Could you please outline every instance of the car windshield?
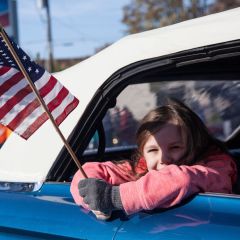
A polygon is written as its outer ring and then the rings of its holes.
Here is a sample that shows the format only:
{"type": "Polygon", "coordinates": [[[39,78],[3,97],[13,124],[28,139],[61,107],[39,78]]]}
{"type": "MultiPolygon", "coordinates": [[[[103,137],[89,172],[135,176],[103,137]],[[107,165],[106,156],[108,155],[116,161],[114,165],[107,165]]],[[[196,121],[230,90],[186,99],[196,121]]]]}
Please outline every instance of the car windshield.
{"type": "MultiPolygon", "coordinates": [[[[113,147],[135,145],[135,133],[140,120],[149,110],[161,105],[166,97],[172,97],[181,100],[197,113],[207,126],[211,133],[216,137],[222,140],[227,139],[240,124],[240,117],[239,113],[240,107],[239,103],[240,101],[239,91],[240,85],[240,81],[210,81],[206,80],[200,81],[170,81],[149,83],[130,85],[118,96],[116,107],[109,109],[103,120],[106,138],[106,147],[113,147]]],[[[98,138],[96,133],[89,146],[90,150],[98,146],[98,138]]]]}

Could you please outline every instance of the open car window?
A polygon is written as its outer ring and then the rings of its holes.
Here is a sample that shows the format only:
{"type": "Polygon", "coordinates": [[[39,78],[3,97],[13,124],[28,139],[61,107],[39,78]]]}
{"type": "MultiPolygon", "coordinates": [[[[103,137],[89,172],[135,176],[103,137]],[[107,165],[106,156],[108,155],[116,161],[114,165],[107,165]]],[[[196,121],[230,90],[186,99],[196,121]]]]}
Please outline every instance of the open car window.
{"type": "MultiPolygon", "coordinates": [[[[135,135],[139,125],[139,122],[148,111],[162,104],[165,99],[169,97],[179,99],[189,106],[204,122],[212,134],[217,138],[226,141],[229,150],[239,149],[239,125],[240,121],[238,111],[239,100],[238,91],[240,83],[239,72],[239,54],[235,52],[239,42],[232,42],[221,45],[215,45],[181,52],[171,55],[158,58],[149,59],[131,64],[117,71],[107,79],[95,94],[76,126],[71,138],[72,144],[75,151],[82,164],[91,161],[112,161],[132,158],[131,157],[136,149],[135,140],[135,135]],[[98,131],[103,127],[104,131],[98,131]]],[[[60,181],[67,179],[74,174],[76,170],[76,166],[70,162],[70,158],[64,148],[59,155],[59,163],[56,162],[49,174],[49,179],[60,181]]]]}
{"type": "MultiPolygon", "coordinates": [[[[148,111],[162,104],[167,97],[176,98],[186,103],[191,109],[197,113],[204,122],[212,134],[216,137],[222,140],[226,140],[240,124],[240,104],[239,106],[240,98],[238,93],[240,88],[240,81],[233,80],[225,81],[211,81],[207,80],[197,81],[184,81],[169,81],[129,85],[117,98],[116,106],[108,110],[103,120],[107,148],[118,147],[123,147],[135,145],[135,135],[139,122],[148,111]]],[[[98,148],[98,138],[97,132],[92,139],[89,146],[90,149],[98,148]]]]}

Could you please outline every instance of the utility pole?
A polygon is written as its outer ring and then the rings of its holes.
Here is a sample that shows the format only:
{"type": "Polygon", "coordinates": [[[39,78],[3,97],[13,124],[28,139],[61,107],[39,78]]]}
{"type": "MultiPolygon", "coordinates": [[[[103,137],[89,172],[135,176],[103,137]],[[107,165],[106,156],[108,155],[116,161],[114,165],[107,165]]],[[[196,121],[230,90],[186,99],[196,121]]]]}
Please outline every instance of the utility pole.
{"type": "Polygon", "coordinates": [[[203,15],[206,15],[207,13],[207,6],[208,8],[207,4],[208,6],[207,0],[203,0],[203,15]]]}
{"type": "Polygon", "coordinates": [[[47,0],[38,0],[38,3],[40,8],[44,8],[46,9],[47,25],[47,42],[48,54],[47,69],[50,73],[54,71],[53,54],[52,38],[51,25],[50,9],[49,5],[49,1],[47,0]]]}
{"type": "MultiPolygon", "coordinates": [[[[15,42],[19,44],[18,33],[18,26],[17,22],[18,24],[17,8],[17,1],[15,0],[10,0],[12,1],[8,1],[10,12],[10,23],[12,23],[12,37],[13,37],[15,42]]],[[[11,34],[10,35],[11,37],[11,34]]]]}
{"type": "Polygon", "coordinates": [[[49,55],[48,62],[48,70],[50,73],[54,71],[53,58],[53,54],[52,39],[51,28],[51,24],[50,13],[49,4],[48,0],[45,0],[46,4],[47,23],[47,34],[48,50],[49,55]]]}

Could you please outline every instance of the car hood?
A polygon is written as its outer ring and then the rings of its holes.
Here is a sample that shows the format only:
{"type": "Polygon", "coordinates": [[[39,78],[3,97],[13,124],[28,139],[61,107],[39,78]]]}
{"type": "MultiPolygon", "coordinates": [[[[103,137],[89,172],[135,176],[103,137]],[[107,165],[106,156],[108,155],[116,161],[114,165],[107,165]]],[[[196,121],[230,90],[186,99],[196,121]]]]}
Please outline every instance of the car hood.
{"type": "MultiPolygon", "coordinates": [[[[240,39],[240,7],[232,10],[187,21],[177,24],[125,37],[107,48],[86,60],[63,71],[54,74],[80,101],[78,106],[67,118],[61,125],[60,128],[65,137],[68,137],[84,111],[87,105],[99,87],[116,71],[132,63],[151,58],[163,56],[186,50],[209,45],[240,39]]],[[[26,141],[13,133],[0,151],[0,181],[6,182],[43,182],[63,145],[62,141],[49,120],[43,126],[26,141]]]]}

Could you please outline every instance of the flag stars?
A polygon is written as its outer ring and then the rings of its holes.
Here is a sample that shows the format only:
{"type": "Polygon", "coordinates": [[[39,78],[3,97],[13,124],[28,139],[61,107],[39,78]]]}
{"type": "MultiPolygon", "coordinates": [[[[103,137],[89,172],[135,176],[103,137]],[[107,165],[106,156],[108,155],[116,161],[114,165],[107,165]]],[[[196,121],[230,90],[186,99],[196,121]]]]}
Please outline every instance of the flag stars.
{"type": "Polygon", "coordinates": [[[25,61],[26,59],[27,61],[27,58],[25,54],[22,59],[25,61]]]}
{"type": "Polygon", "coordinates": [[[32,68],[30,67],[28,67],[28,72],[31,72],[32,70],[32,68]]]}
{"type": "Polygon", "coordinates": [[[37,70],[36,68],[35,73],[38,74],[39,72],[38,68],[37,70]]]}

